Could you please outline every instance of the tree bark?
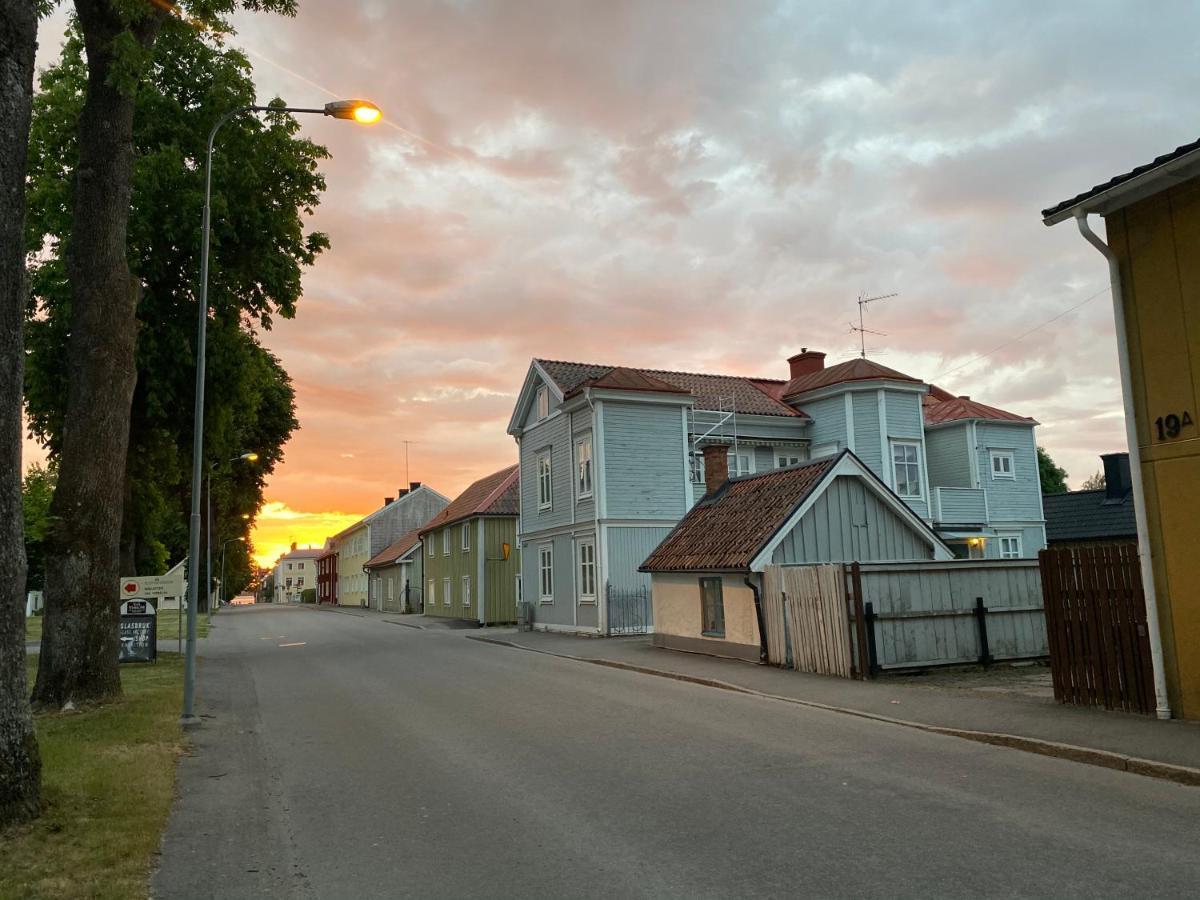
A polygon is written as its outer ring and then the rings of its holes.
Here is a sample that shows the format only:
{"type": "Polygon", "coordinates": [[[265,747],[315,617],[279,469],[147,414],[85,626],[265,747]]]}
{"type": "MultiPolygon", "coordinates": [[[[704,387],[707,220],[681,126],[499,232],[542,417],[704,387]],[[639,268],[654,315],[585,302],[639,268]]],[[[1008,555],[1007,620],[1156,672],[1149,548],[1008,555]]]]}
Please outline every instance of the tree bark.
{"type": "Polygon", "coordinates": [[[68,393],[57,487],[51,505],[51,526],[47,541],[44,632],[34,699],[37,706],[58,708],[68,703],[103,701],[121,694],[118,666],[118,591],[120,542],[132,396],[135,384],[136,312],[140,289],[127,260],[127,231],[132,187],[135,90],[120,77],[129,66],[127,34],[142,48],[150,48],[161,25],[162,13],[148,10],[131,24],[114,10],[115,0],[74,0],[89,64],[86,97],[79,121],[78,166],[75,175],[72,228],[66,257],[71,300],[71,333],[68,345],[68,393]]]}
{"type": "Polygon", "coordinates": [[[27,296],[24,259],[25,181],[37,32],[37,14],[34,0],[0,0],[0,827],[34,818],[40,810],[40,761],[28,695],[25,647],[25,589],[27,566],[24,548],[21,482],[23,369],[23,321],[27,296]]]}

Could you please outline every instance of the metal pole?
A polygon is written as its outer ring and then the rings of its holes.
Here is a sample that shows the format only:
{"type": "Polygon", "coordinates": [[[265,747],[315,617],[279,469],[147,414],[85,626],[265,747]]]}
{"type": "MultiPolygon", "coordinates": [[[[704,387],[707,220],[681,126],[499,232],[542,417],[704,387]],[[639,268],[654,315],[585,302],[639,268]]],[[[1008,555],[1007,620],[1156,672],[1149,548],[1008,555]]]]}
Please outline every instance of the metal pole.
{"type": "Polygon", "coordinates": [[[210,622],[212,610],[212,580],[211,576],[212,516],[211,487],[213,465],[209,465],[207,473],[206,482],[206,565],[205,596],[205,610],[210,622]]]}

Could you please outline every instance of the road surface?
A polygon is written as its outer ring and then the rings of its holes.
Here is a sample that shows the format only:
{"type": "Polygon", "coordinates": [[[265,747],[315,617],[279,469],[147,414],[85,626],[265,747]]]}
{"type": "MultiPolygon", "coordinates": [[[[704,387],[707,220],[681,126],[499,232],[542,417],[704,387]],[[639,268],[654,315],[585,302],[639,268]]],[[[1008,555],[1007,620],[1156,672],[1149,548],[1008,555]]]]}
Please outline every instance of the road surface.
{"type": "Polygon", "coordinates": [[[1200,789],[680,682],[481,643],[460,631],[412,629],[381,620],[313,609],[260,607],[223,610],[202,649],[200,711],[206,718],[180,771],[181,798],[171,819],[152,893],[160,898],[707,897],[1195,896],[1200,880],[1200,789]]]}

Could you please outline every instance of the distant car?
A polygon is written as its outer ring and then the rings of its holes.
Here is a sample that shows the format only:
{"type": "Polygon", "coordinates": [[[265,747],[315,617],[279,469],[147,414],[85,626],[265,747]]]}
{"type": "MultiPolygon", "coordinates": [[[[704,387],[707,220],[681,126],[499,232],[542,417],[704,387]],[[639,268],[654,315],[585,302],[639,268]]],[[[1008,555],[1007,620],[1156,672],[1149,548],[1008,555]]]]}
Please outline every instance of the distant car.
{"type": "Polygon", "coordinates": [[[252,605],[256,602],[254,596],[249,594],[241,594],[243,595],[238,595],[231,599],[230,604],[232,606],[237,606],[252,605]]]}

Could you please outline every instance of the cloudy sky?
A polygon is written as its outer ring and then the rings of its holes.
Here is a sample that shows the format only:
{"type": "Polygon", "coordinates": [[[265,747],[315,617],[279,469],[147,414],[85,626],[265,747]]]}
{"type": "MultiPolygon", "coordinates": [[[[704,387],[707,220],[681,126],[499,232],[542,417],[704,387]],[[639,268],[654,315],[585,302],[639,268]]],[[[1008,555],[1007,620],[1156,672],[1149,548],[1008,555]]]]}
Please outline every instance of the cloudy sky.
{"type": "Polygon", "coordinates": [[[341,96],[367,96],[383,106],[388,122],[372,129],[315,119],[304,128],[331,149],[327,194],[314,222],[334,243],[308,276],[298,317],[264,336],[295,378],[302,427],[270,483],[258,533],[258,553],[271,558],[287,541],[312,542],[372,509],[407,479],[423,480],[449,495],[516,456],[505,425],[531,356],[784,378],[787,356],[804,346],[826,350],[834,363],[857,351],[848,327],[859,293],[900,293],[869,309],[870,356],[954,391],[1039,419],[1039,441],[1069,470],[1073,486],[1100,467],[1097,454],[1124,447],[1106,266],[1070,225],[1044,228],[1039,210],[1192,139],[1200,132],[1200,8],[1188,3],[1078,3],[786,3],[686,0],[465,0],[349,3],[302,0],[297,19],[242,14],[235,41],[251,56],[262,95],[308,106],[341,96]]]}

